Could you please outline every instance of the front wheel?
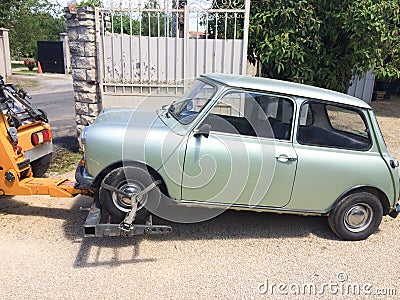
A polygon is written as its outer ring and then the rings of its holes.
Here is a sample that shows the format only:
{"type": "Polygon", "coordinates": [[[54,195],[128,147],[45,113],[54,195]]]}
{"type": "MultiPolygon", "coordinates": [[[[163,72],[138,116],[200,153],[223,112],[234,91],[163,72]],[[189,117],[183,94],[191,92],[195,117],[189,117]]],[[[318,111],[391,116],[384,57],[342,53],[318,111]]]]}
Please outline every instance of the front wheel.
{"type": "MultiPolygon", "coordinates": [[[[134,193],[139,193],[154,182],[152,176],[143,168],[131,166],[118,167],[112,171],[104,178],[102,182],[115,188],[123,191],[129,194],[134,193]]],[[[113,222],[121,222],[131,209],[131,200],[123,195],[110,191],[103,187],[100,187],[99,192],[99,198],[101,205],[111,216],[113,222]]],[[[155,187],[138,199],[137,210],[135,220],[135,222],[144,222],[150,213],[147,208],[151,207],[158,203],[161,197],[160,191],[158,187],[155,187]]]]}
{"type": "Polygon", "coordinates": [[[330,213],[328,219],[329,224],[333,232],[339,237],[345,240],[362,240],[367,238],[378,229],[382,219],[383,213],[382,205],[379,199],[373,194],[366,192],[356,192],[342,199],[330,213]]]}

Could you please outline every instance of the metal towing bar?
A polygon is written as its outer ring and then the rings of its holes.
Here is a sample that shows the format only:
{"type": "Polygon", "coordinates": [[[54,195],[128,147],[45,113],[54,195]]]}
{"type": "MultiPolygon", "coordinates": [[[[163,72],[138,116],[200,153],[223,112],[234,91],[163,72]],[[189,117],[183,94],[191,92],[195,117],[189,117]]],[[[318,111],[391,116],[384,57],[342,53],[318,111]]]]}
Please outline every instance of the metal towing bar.
{"type": "Polygon", "coordinates": [[[101,215],[101,210],[93,205],[90,209],[84,225],[84,233],[85,237],[131,237],[139,235],[156,234],[164,234],[172,232],[172,228],[170,226],[162,225],[153,225],[152,220],[152,215],[149,216],[145,224],[131,224],[128,230],[122,229],[120,224],[100,223],[101,215]]]}
{"type": "Polygon", "coordinates": [[[138,201],[139,198],[161,183],[161,181],[159,180],[154,182],[140,192],[130,194],[115,188],[103,182],[102,187],[116,193],[118,193],[127,198],[130,199],[132,208],[127,214],[124,220],[120,224],[100,223],[101,217],[101,210],[95,206],[95,202],[90,209],[84,225],[84,229],[85,237],[113,237],[111,236],[130,237],[139,235],[156,234],[164,234],[172,232],[172,227],[165,225],[153,225],[152,215],[149,215],[145,223],[146,224],[134,224],[138,201]]]}

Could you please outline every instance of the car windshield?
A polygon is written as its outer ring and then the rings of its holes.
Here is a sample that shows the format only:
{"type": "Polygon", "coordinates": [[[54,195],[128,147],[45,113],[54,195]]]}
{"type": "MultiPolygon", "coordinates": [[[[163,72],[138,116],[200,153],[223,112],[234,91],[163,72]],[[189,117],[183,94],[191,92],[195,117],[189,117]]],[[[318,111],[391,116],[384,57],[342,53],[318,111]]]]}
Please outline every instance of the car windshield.
{"type": "Polygon", "coordinates": [[[180,122],[184,124],[188,124],[193,121],[208,101],[212,98],[216,91],[216,88],[208,83],[198,79],[193,84],[189,90],[185,93],[180,101],[172,103],[169,107],[168,110],[169,113],[180,122]]]}

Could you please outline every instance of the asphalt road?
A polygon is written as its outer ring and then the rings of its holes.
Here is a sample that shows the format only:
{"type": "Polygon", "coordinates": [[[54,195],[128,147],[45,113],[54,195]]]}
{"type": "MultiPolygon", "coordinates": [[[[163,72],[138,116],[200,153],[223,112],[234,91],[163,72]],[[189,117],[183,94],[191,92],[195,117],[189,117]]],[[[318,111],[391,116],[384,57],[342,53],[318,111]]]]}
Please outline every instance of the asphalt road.
{"type": "Polygon", "coordinates": [[[75,111],[75,107],[74,96],[71,77],[68,75],[43,75],[36,75],[35,78],[39,82],[39,86],[31,91],[28,91],[32,98],[31,102],[38,108],[44,109],[47,113],[50,124],[54,132],[64,135],[72,133],[76,136],[75,111]]]}
{"type": "Polygon", "coordinates": [[[32,95],[32,98],[31,102],[38,108],[40,108],[46,111],[48,116],[49,122],[53,129],[60,130],[70,130],[70,126],[75,128],[75,113],[74,96],[73,91],[61,91],[63,92],[58,92],[32,95]]]}
{"type": "Polygon", "coordinates": [[[49,123],[51,126],[53,134],[53,144],[62,149],[75,149],[77,142],[77,135],[75,117],[75,107],[74,94],[72,84],[72,79],[70,75],[50,74],[43,74],[41,75],[36,75],[35,78],[38,82],[39,86],[32,90],[28,91],[32,98],[31,101],[37,108],[41,108],[47,112],[49,123]]]}

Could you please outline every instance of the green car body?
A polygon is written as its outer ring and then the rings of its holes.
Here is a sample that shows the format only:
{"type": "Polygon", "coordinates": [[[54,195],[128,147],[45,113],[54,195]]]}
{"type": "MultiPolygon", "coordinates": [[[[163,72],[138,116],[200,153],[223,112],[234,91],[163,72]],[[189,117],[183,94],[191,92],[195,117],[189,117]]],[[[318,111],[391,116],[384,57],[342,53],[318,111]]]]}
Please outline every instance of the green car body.
{"type": "MultiPolygon", "coordinates": [[[[164,193],[177,204],[212,207],[318,215],[329,215],[341,201],[350,195],[360,193],[368,193],[379,199],[383,214],[398,215],[399,175],[397,164],[389,154],[372,109],[368,104],[360,100],[343,94],[304,85],[262,78],[215,74],[201,76],[180,102],[155,110],[114,108],[103,111],[91,125],[85,129],[83,139],[85,150],[85,166],[77,170],[77,181],[97,189],[106,175],[114,169],[127,164],[132,164],[147,168],[151,174],[162,180],[164,193]]],[[[347,218],[354,225],[366,215],[362,207],[350,208],[347,218]]]]}

